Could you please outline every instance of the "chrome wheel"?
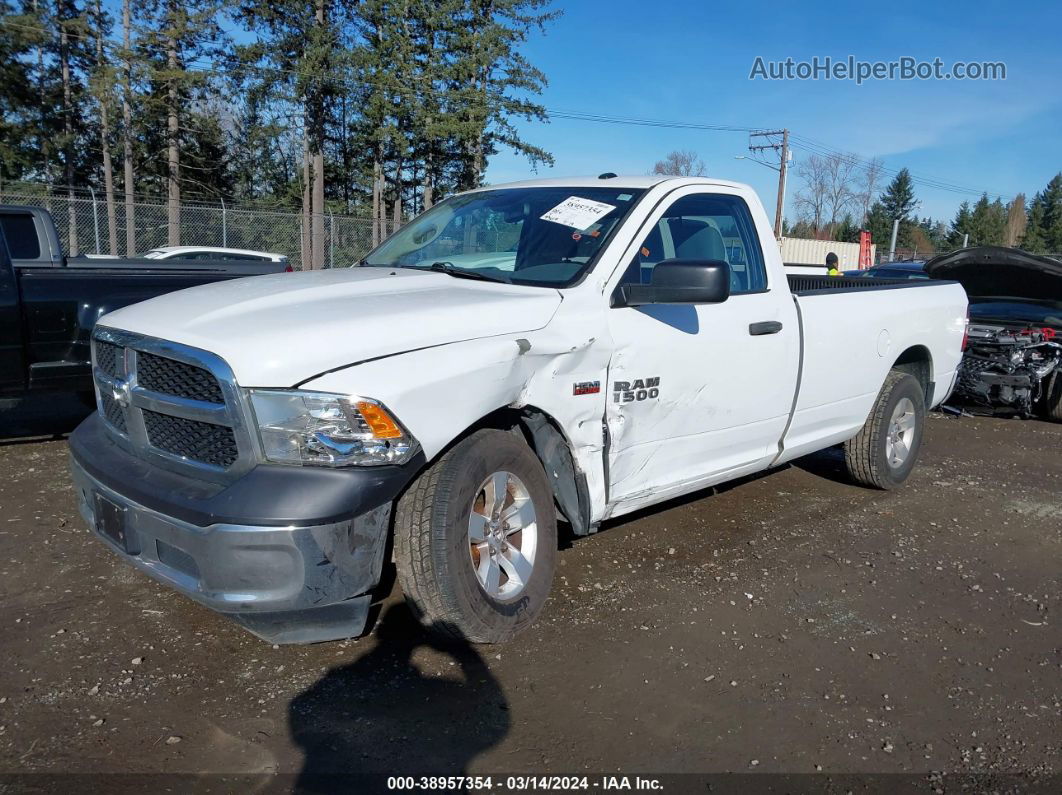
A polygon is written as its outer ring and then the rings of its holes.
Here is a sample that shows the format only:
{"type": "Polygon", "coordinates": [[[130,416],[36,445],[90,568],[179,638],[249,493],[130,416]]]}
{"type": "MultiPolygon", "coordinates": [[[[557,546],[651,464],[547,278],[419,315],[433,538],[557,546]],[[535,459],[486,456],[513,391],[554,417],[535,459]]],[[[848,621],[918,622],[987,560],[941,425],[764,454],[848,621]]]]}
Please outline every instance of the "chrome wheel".
{"type": "Polygon", "coordinates": [[[890,467],[897,468],[903,466],[910,454],[915,436],[916,424],[915,406],[911,399],[905,397],[899,401],[893,411],[888,428],[886,443],[886,459],[890,467]]]}
{"type": "Polygon", "coordinates": [[[517,476],[509,472],[496,472],[485,479],[476,493],[468,522],[468,538],[470,559],[480,585],[489,596],[500,601],[512,600],[521,594],[529,581],[534,567],[538,538],[536,512],[528,490],[517,476]]]}

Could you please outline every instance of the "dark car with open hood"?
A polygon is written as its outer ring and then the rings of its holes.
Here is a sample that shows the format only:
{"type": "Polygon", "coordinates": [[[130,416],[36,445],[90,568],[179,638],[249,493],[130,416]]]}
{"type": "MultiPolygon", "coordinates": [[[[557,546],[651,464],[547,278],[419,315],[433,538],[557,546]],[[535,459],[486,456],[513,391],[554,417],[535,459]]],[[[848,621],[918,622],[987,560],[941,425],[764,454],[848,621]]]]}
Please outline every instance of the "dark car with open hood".
{"type": "Polygon", "coordinates": [[[956,399],[976,409],[1025,417],[1039,415],[1062,422],[1062,261],[1010,248],[977,246],[938,256],[926,263],[925,270],[930,278],[959,281],[970,298],[968,341],[954,393],[956,399]]]}

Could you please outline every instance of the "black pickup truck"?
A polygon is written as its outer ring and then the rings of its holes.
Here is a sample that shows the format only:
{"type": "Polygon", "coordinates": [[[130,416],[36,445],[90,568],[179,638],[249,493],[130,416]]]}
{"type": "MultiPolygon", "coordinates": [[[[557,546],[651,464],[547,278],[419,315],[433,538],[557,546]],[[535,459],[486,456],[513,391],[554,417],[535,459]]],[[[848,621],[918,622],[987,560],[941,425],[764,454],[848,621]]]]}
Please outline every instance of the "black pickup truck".
{"type": "Polygon", "coordinates": [[[112,310],[165,293],[205,283],[287,270],[286,263],[215,260],[95,259],[63,256],[54,221],[47,211],[37,207],[0,205],[0,409],[9,407],[29,393],[49,391],[77,392],[89,399],[93,392],[89,343],[91,331],[99,317],[112,310]]]}

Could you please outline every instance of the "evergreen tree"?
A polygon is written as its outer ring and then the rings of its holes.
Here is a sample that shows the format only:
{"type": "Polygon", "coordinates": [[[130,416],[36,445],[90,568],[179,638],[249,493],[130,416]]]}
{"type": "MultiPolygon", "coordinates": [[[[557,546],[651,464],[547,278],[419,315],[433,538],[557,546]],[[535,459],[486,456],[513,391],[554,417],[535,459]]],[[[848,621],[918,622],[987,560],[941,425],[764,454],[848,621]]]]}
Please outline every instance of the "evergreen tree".
{"type": "Polygon", "coordinates": [[[549,0],[464,0],[462,12],[451,19],[457,34],[453,37],[454,57],[454,109],[459,119],[458,132],[463,163],[457,187],[462,190],[476,187],[481,183],[488,159],[501,144],[528,157],[532,163],[553,164],[552,156],[544,150],[523,140],[513,123],[514,118],[546,121],[545,108],[525,96],[541,93],[546,84],[546,76],[525,58],[519,48],[536,28],[541,30],[560,13],[555,11],[543,11],[549,0]],[[521,96],[515,96],[510,92],[520,92],[521,96]]]}
{"type": "Polygon", "coordinates": [[[34,99],[33,80],[28,60],[32,55],[34,44],[40,34],[35,29],[36,18],[29,14],[17,14],[14,6],[6,0],[0,0],[0,172],[0,181],[23,178],[33,171],[36,159],[33,145],[34,117],[34,99]]]}
{"type": "Polygon", "coordinates": [[[912,236],[912,229],[914,222],[911,217],[919,203],[914,194],[913,183],[908,169],[902,168],[889,184],[879,198],[885,217],[889,219],[889,231],[886,239],[891,239],[891,227],[893,221],[900,220],[897,241],[897,247],[910,247],[913,241],[912,236]]]}
{"type": "Polygon", "coordinates": [[[1035,195],[1030,205],[1027,225],[1021,248],[1038,253],[1062,253],[1062,172],[1051,179],[1045,189],[1035,195]]]}
{"type": "MultiPolygon", "coordinates": [[[[972,231],[971,218],[971,211],[969,202],[963,201],[960,206],[947,237],[947,243],[949,247],[954,249],[963,247],[964,241],[972,231]]],[[[968,240],[967,245],[976,245],[972,240],[968,240]]]]}
{"type": "Polygon", "coordinates": [[[201,188],[202,180],[182,166],[182,150],[188,148],[188,139],[203,133],[192,107],[209,97],[214,86],[210,71],[197,66],[198,61],[218,57],[222,50],[224,38],[219,24],[220,0],[146,0],[142,13],[148,24],[138,40],[138,56],[145,65],[148,89],[142,97],[144,120],[151,126],[152,151],[165,152],[165,158],[145,159],[149,171],[161,177],[166,189],[168,212],[167,245],[180,245],[180,211],[182,187],[187,183],[201,188]]]}
{"type": "Polygon", "coordinates": [[[886,250],[891,238],[892,221],[881,201],[875,201],[870,207],[867,215],[865,227],[870,233],[872,242],[882,251],[886,250]]]}

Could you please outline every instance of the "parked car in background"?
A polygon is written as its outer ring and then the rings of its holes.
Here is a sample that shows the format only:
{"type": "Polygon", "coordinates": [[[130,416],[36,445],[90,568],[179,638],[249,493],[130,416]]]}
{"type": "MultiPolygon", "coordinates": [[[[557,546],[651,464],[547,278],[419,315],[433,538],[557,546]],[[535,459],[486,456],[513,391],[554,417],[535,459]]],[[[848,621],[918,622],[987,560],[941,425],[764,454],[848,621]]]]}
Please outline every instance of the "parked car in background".
{"type": "Polygon", "coordinates": [[[841,443],[852,479],[877,489],[901,486],[918,458],[926,411],[948,396],[961,355],[968,299],[956,283],[899,283],[786,273],[764,208],[750,187],[714,179],[605,175],[600,178],[536,180],[451,196],[406,225],[353,268],[265,277],[247,284],[207,285],[112,312],[95,329],[93,351],[100,409],[71,436],[72,470],[81,512],[98,537],[124,561],[274,643],[304,643],[355,636],[364,630],[385,559],[393,551],[404,594],[426,625],[475,642],[502,642],[530,624],[548,599],[556,562],[558,517],[579,536],[595,533],[601,522],[841,443]]]}
{"type": "Polygon", "coordinates": [[[178,259],[183,260],[244,261],[265,261],[288,264],[288,257],[280,254],[265,252],[232,248],[193,246],[167,246],[155,248],[140,255],[142,258],[162,260],[178,259]]]}
{"type": "Polygon", "coordinates": [[[89,337],[97,319],[109,311],[159,295],[192,286],[244,276],[284,272],[286,265],[280,262],[266,261],[122,259],[94,259],[64,256],[52,215],[38,207],[4,205],[0,207],[0,407],[8,407],[27,395],[44,391],[73,391],[92,401],[94,387],[91,375],[89,337]]]}
{"type": "Polygon", "coordinates": [[[1010,248],[977,246],[942,255],[926,262],[925,271],[930,278],[955,280],[962,284],[970,298],[969,342],[963,359],[955,392],[956,399],[983,411],[1029,417],[1039,414],[1055,421],[1062,421],[1062,261],[1010,248]]]}
{"type": "Polygon", "coordinates": [[[930,278],[924,269],[925,263],[921,261],[900,261],[880,264],[864,270],[853,270],[844,272],[845,276],[850,277],[903,280],[924,280],[930,278]]]}

